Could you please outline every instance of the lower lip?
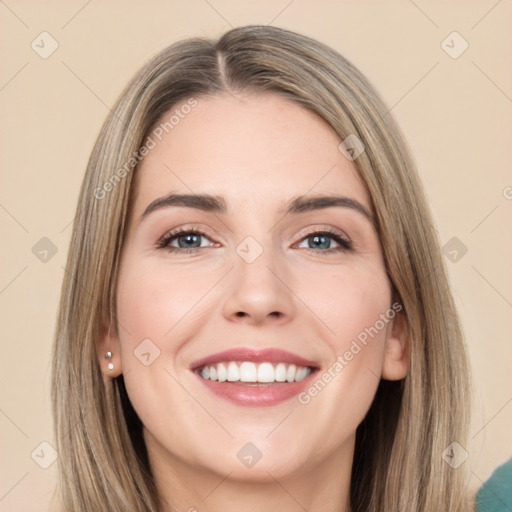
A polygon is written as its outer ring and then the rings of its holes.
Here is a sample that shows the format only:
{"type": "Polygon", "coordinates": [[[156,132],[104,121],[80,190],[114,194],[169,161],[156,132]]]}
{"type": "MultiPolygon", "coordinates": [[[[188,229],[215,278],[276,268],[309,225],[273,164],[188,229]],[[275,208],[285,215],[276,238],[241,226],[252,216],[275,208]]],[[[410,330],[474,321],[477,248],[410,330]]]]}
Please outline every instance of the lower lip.
{"type": "Polygon", "coordinates": [[[239,381],[235,383],[227,381],[221,382],[204,379],[194,371],[195,374],[209,390],[220,397],[239,405],[246,406],[270,406],[278,404],[287,400],[299,394],[310,384],[311,380],[316,374],[318,370],[313,370],[308,376],[299,382],[278,382],[267,384],[262,383],[258,384],[246,384],[239,381]]]}

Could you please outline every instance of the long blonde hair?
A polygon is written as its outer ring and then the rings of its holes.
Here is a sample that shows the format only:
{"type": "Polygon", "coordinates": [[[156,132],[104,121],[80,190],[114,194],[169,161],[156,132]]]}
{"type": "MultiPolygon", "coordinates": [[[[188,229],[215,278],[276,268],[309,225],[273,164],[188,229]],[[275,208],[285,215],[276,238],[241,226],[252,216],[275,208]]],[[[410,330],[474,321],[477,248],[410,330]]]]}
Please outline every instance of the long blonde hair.
{"type": "Polygon", "coordinates": [[[418,175],[404,139],[386,107],[367,79],[346,59],[323,43],[284,29],[261,26],[248,26],[232,29],[217,40],[193,38],[170,45],[143,67],[126,87],[103,126],[93,149],[80,193],[63,285],[53,355],[52,399],[60,473],[59,490],[65,511],[157,512],[161,506],[141,433],[141,424],[128,399],[122,375],[113,380],[102,376],[96,347],[111,319],[117,330],[115,294],[120,256],[140,149],[156,124],[179,102],[227,91],[265,91],[279,94],[316,113],[334,129],[342,140],[355,133],[366,149],[353,163],[371,198],[386,266],[395,298],[401,302],[409,331],[411,364],[408,376],[400,382],[381,381],[368,415],[357,429],[350,495],[352,512],[428,512],[469,510],[465,490],[465,465],[453,469],[441,456],[453,441],[465,448],[469,411],[469,371],[462,335],[431,216],[418,175]]]}

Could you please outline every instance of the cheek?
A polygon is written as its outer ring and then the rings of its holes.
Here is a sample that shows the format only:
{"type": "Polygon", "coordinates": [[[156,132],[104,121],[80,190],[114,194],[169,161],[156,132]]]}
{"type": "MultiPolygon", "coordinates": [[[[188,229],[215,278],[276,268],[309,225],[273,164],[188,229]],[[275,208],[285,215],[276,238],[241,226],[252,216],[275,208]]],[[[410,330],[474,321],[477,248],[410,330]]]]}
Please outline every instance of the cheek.
{"type": "Polygon", "coordinates": [[[118,320],[121,327],[119,331],[122,371],[127,392],[131,402],[139,417],[147,429],[152,432],[166,432],[160,436],[164,440],[167,435],[175,438],[184,443],[179,427],[181,422],[170,422],[169,411],[185,411],[193,406],[190,397],[176,379],[174,364],[175,358],[182,345],[187,342],[191,335],[187,328],[194,311],[194,306],[211,285],[211,276],[172,271],[156,264],[146,266],[141,261],[127,261],[126,266],[120,275],[117,297],[118,320]]]}
{"type": "Polygon", "coordinates": [[[179,331],[181,339],[188,335],[183,330],[205,305],[201,300],[219,279],[211,273],[202,272],[198,265],[193,271],[170,269],[163,265],[153,264],[145,266],[137,264],[137,271],[128,271],[120,276],[117,298],[119,322],[126,328],[122,337],[122,351],[132,350],[143,340],[149,338],[160,348],[167,353],[177,348],[173,341],[179,331]]]}
{"type": "Polygon", "coordinates": [[[382,370],[387,329],[395,313],[390,308],[390,285],[383,266],[360,266],[342,268],[334,272],[326,273],[319,272],[315,274],[315,283],[303,284],[300,294],[322,321],[322,328],[317,332],[323,343],[328,343],[330,356],[329,360],[324,362],[324,367],[312,384],[298,399],[314,417],[336,420],[340,426],[344,426],[347,433],[354,430],[363,418],[370,406],[379,383],[382,370]]]}
{"type": "Polygon", "coordinates": [[[137,412],[144,423],[153,425],[152,430],[158,428],[153,423],[158,422],[159,414],[154,413],[163,406],[159,402],[163,397],[175,407],[190,407],[190,397],[173,378],[176,368],[176,358],[181,348],[193,337],[198,325],[197,317],[204,314],[204,308],[208,302],[201,300],[219,279],[214,273],[203,270],[197,265],[178,272],[173,268],[153,262],[146,264],[142,261],[126,259],[121,270],[117,294],[117,305],[122,369],[128,394],[137,412]]]}
{"type": "Polygon", "coordinates": [[[369,330],[372,334],[373,346],[380,345],[385,337],[387,323],[379,320],[389,311],[391,305],[390,300],[391,288],[383,265],[372,264],[363,262],[352,266],[341,266],[335,271],[331,269],[320,269],[314,273],[314,280],[305,280],[299,281],[300,285],[298,294],[309,309],[315,313],[315,317],[320,320],[317,324],[323,326],[322,333],[322,338],[329,341],[330,348],[337,353],[342,353],[350,347],[352,341],[358,339],[364,343],[365,337],[370,339],[369,330]],[[378,332],[371,328],[376,325],[378,332]]]}

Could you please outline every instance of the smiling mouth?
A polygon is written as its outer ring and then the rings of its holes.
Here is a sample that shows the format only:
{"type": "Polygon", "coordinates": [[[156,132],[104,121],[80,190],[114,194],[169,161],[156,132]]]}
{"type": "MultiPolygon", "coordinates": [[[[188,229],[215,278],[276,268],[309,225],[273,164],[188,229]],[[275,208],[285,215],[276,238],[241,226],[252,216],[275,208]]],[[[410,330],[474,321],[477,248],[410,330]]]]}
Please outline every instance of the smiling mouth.
{"type": "Polygon", "coordinates": [[[315,371],[316,367],[302,366],[281,362],[274,363],[270,362],[265,362],[257,363],[249,361],[227,361],[205,365],[196,369],[196,372],[202,379],[219,382],[226,382],[231,384],[247,386],[266,386],[278,384],[283,384],[302,381],[315,371]]]}

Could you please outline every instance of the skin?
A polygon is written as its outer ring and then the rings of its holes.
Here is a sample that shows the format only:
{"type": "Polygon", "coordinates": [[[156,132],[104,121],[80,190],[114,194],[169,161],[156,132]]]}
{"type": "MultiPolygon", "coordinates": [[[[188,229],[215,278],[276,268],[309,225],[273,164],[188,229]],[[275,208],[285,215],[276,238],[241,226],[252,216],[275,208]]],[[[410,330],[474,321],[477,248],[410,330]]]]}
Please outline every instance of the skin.
{"type": "MultiPolygon", "coordinates": [[[[348,499],[356,429],[370,407],[380,379],[401,380],[409,371],[407,329],[402,315],[397,315],[306,405],[299,403],[296,397],[271,407],[241,407],[212,394],[188,368],[198,359],[235,346],[277,347],[318,362],[324,371],[349,349],[353,340],[391,307],[391,288],[384,265],[379,238],[370,220],[352,208],[333,207],[283,216],[280,210],[297,195],[341,195],[356,200],[371,213],[371,203],[352,163],[338,149],[341,139],[321,118],[290,101],[272,93],[198,97],[198,105],[148,153],[138,171],[134,200],[123,250],[117,291],[119,334],[106,334],[99,344],[98,358],[105,374],[114,377],[123,372],[129,397],[144,426],[144,436],[158,487],[169,503],[183,511],[293,511],[306,510],[349,511],[348,499]],[[229,211],[221,214],[174,206],[157,209],[140,220],[148,204],[170,193],[207,193],[224,197],[229,211]],[[182,253],[155,247],[163,235],[178,227],[198,229],[206,234],[195,239],[202,247],[194,254],[178,248],[185,236],[170,243],[182,253]],[[351,241],[353,251],[335,251],[339,244],[329,237],[319,249],[310,235],[326,229],[336,230],[351,241]],[[264,250],[252,264],[241,258],[235,249],[248,235],[264,250]],[[134,350],[147,338],[161,351],[148,367],[134,356],[134,350]],[[251,469],[240,462],[236,453],[249,441],[263,454],[251,469]],[[113,352],[114,371],[106,369],[105,351],[113,352]]],[[[148,344],[151,360],[157,351],[148,344]]]]}

